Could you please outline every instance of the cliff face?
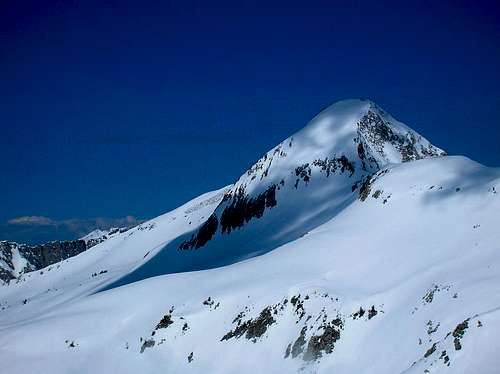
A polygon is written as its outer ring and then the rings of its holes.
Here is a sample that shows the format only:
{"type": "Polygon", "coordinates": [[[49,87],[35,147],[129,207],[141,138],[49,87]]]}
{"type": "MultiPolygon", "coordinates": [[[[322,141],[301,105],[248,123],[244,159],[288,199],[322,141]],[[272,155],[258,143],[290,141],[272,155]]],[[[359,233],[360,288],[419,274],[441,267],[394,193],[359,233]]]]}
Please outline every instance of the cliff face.
{"type": "Polygon", "coordinates": [[[31,246],[5,241],[0,242],[0,280],[7,283],[25,273],[38,270],[71,257],[75,256],[89,248],[84,240],[73,240],[71,241],[53,241],[41,245],[31,246]]]}

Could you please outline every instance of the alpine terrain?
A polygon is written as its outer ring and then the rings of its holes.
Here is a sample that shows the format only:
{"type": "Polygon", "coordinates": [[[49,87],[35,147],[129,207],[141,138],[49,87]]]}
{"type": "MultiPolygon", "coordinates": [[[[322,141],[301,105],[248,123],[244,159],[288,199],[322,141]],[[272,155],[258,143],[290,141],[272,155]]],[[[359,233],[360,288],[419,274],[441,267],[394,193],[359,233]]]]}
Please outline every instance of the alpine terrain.
{"type": "Polygon", "coordinates": [[[98,231],[72,244],[32,247],[6,242],[0,243],[0,365],[1,373],[297,373],[500,373],[500,244],[500,169],[488,168],[462,156],[450,156],[369,100],[344,100],[325,108],[307,125],[266,153],[233,184],[200,196],[176,209],[132,228],[105,233],[98,231]]]}

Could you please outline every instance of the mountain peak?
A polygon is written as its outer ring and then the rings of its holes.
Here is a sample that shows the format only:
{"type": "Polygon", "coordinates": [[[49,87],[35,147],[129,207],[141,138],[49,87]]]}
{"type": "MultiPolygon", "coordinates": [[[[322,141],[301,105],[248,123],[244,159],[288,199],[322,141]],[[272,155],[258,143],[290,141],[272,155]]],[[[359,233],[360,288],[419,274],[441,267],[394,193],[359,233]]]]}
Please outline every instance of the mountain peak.
{"type": "Polygon", "coordinates": [[[178,247],[183,250],[196,249],[207,246],[211,261],[218,256],[227,261],[227,248],[231,248],[233,258],[243,258],[267,251],[291,240],[295,240],[309,230],[331,219],[359,197],[364,196],[369,189],[370,180],[378,172],[385,172],[390,165],[443,155],[443,151],[431,144],[419,134],[395,119],[371,101],[354,99],[336,102],[319,113],[301,130],[283,141],[260,158],[225,194],[223,199],[208,220],[198,229],[188,234],[178,247]],[[240,230],[244,227],[246,233],[253,231],[257,236],[251,241],[242,240],[240,230]]]}
{"type": "Polygon", "coordinates": [[[411,128],[395,119],[372,101],[357,99],[349,99],[336,102],[321,111],[302,129],[273,148],[254,164],[236,183],[235,188],[245,185],[247,189],[259,188],[260,182],[265,180],[276,184],[306,164],[317,164],[321,168],[335,160],[342,162],[347,162],[353,174],[373,173],[386,165],[445,155],[444,151],[433,145],[426,139],[411,128]]]}
{"type": "MultiPolygon", "coordinates": [[[[297,135],[312,138],[319,144],[336,144],[338,152],[348,152],[341,147],[349,147],[351,139],[357,145],[361,153],[361,147],[371,155],[380,166],[389,163],[397,163],[411,161],[427,157],[445,155],[444,151],[434,146],[419,134],[403,123],[398,121],[372,101],[359,99],[348,99],[335,102],[323,110],[308,123],[297,135]]],[[[357,155],[362,158],[361,154],[357,155]]]]}

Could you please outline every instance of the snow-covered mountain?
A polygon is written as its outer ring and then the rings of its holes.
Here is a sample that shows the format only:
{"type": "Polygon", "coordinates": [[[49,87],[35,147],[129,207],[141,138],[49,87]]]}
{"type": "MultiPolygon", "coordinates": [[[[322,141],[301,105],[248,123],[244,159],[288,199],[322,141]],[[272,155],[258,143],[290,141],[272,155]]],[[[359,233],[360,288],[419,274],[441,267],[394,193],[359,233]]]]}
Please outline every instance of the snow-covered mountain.
{"type": "Polygon", "coordinates": [[[28,245],[15,242],[5,241],[0,241],[0,284],[10,283],[12,281],[18,281],[23,274],[42,269],[77,255],[90,248],[118,234],[124,233],[132,227],[122,227],[120,228],[112,228],[108,230],[103,230],[97,229],[77,240],[59,240],[53,241],[39,245],[28,245]]]}
{"type": "Polygon", "coordinates": [[[486,167],[461,156],[445,156],[444,152],[369,101],[349,100],[338,102],[322,111],[303,129],[269,151],[232,185],[203,195],[170,212],[122,233],[118,232],[84,252],[42,270],[20,275],[18,282],[0,287],[0,354],[2,369],[9,373],[66,373],[70,372],[171,373],[258,373],[412,373],[435,372],[464,373],[498,373],[500,344],[495,337],[500,328],[500,229],[500,170],[486,167]]]}
{"type": "Polygon", "coordinates": [[[14,242],[4,241],[0,241],[0,284],[4,284],[19,279],[21,275],[27,273],[41,269],[76,255],[86,250],[86,242],[82,240],[69,240],[67,241],[54,241],[39,245],[31,246],[14,242]]]}

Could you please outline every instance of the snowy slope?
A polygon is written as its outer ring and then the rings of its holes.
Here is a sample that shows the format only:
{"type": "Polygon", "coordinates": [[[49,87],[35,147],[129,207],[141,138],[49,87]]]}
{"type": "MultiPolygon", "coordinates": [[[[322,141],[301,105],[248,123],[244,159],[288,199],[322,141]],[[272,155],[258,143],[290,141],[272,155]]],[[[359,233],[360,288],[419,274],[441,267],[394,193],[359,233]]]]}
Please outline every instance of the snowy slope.
{"type": "Polygon", "coordinates": [[[485,167],[464,157],[442,156],[443,152],[368,101],[343,101],[323,110],[308,126],[273,149],[233,185],[201,196],[173,211],[116,236],[45,271],[24,275],[21,282],[0,288],[0,354],[2,370],[9,373],[66,373],[70,372],[171,373],[258,373],[413,373],[434,372],[465,373],[498,373],[500,343],[495,339],[500,327],[500,229],[500,170],[485,167]],[[327,158],[326,167],[313,161],[327,158]],[[260,198],[273,184],[276,189],[260,198]]]}
{"type": "Polygon", "coordinates": [[[216,191],[207,193],[172,211],[140,225],[125,232],[116,235],[80,254],[57,264],[52,265],[40,271],[23,274],[18,281],[7,286],[1,287],[0,296],[0,310],[6,311],[0,320],[0,325],[21,319],[28,319],[67,301],[86,295],[94,293],[145,263],[157,254],[167,243],[186,231],[192,224],[201,222],[210,214],[221,199],[226,188],[216,191]],[[16,307],[22,305],[27,307],[20,317],[15,311],[16,307]]]}

